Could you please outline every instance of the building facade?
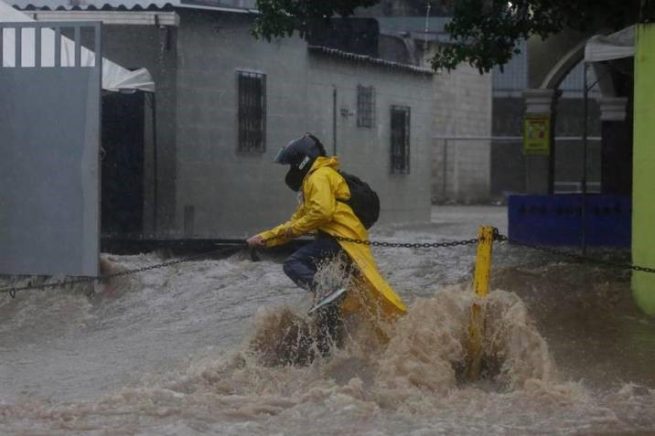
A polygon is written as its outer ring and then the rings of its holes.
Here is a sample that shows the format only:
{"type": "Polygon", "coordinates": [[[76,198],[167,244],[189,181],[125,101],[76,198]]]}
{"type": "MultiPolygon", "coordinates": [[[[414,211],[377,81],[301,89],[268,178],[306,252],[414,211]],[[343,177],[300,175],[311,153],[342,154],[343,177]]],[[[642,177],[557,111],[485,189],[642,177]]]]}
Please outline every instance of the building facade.
{"type": "Polygon", "coordinates": [[[185,3],[125,1],[118,5],[102,2],[103,9],[92,8],[94,1],[75,6],[62,0],[61,5],[56,2],[13,1],[39,20],[103,20],[103,52],[106,57],[130,68],[147,67],[156,81],[156,93],[142,97],[114,95],[115,102],[106,104],[104,129],[111,140],[104,141],[106,174],[113,174],[113,180],[103,180],[103,197],[118,199],[103,209],[103,233],[137,234],[161,238],[241,238],[285,220],[296,205],[296,195],[283,184],[286,168],[272,163],[275,153],[290,140],[310,131],[320,138],[330,153],[340,156],[343,170],[359,175],[377,191],[382,203],[381,222],[429,221],[430,205],[430,139],[432,132],[433,102],[431,96],[433,71],[414,65],[352,53],[338,48],[315,45],[296,37],[270,41],[257,40],[250,34],[254,17],[243,4],[226,7],[197,7],[185,3]],[[129,225],[111,225],[128,196],[143,204],[142,214],[132,214],[129,225]],[[144,116],[135,123],[121,118],[121,113],[138,113],[141,107],[144,116]],[[143,139],[133,137],[142,128],[143,139]],[[122,136],[114,132],[122,130],[129,132],[122,136]]]}
{"type": "MultiPolygon", "coordinates": [[[[478,70],[462,63],[454,71],[436,71],[432,92],[434,103],[431,162],[431,196],[433,203],[484,203],[490,200],[491,172],[492,83],[491,74],[480,74],[478,70]]],[[[435,49],[439,45],[448,43],[450,37],[445,30],[445,24],[451,19],[447,17],[403,16],[397,15],[409,12],[400,7],[409,5],[403,2],[383,2],[390,6],[387,16],[378,17],[382,34],[402,38],[407,45],[414,47],[415,57],[428,68],[435,49]]],[[[385,12],[375,8],[367,13],[373,14],[385,12]]]]}

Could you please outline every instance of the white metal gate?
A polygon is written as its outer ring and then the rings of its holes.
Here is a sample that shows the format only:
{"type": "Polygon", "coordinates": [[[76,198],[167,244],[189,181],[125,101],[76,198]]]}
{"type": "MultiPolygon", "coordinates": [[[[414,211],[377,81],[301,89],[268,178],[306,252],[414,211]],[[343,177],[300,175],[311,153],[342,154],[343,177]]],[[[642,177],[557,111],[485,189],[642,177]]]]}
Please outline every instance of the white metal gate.
{"type": "Polygon", "coordinates": [[[102,74],[101,23],[23,22],[19,23],[0,23],[0,274],[60,274],[80,276],[97,276],[99,252],[99,159],[101,78],[102,74]],[[93,32],[95,57],[91,65],[81,65],[81,33],[93,32]]]}

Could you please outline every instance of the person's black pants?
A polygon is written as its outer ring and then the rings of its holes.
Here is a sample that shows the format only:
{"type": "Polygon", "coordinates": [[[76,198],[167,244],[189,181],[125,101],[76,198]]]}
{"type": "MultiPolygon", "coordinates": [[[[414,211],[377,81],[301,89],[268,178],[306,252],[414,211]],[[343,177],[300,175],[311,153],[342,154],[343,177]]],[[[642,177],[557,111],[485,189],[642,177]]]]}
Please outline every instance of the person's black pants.
{"type": "MultiPolygon", "coordinates": [[[[340,256],[347,256],[342,248],[334,238],[321,232],[314,240],[294,252],[283,264],[283,269],[286,275],[295,283],[302,288],[314,292],[318,286],[314,279],[320,263],[328,259],[340,256]]],[[[326,354],[329,350],[331,343],[340,344],[343,334],[343,323],[338,301],[315,311],[315,316],[317,327],[317,335],[316,339],[317,347],[321,353],[326,354]]]]}
{"type": "Polygon", "coordinates": [[[324,234],[319,234],[314,241],[310,242],[294,252],[283,264],[283,269],[286,275],[301,288],[314,292],[316,288],[316,284],[314,279],[319,265],[324,260],[342,255],[344,252],[338,242],[331,236],[324,234]]]}

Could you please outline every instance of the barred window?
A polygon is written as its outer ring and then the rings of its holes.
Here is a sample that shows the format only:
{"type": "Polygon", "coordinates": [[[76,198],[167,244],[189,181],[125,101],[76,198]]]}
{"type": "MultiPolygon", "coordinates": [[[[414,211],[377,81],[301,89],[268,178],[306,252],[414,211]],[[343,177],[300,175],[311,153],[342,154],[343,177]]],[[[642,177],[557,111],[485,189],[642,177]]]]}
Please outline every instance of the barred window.
{"type": "Polygon", "coordinates": [[[410,107],[406,106],[397,106],[391,106],[391,174],[408,174],[410,171],[410,107]]]}
{"type": "Polygon", "coordinates": [[[244,71],[238,71],[238,151],[245,152],[264,152],[266,148],[266,74],[244,71]]]}
{"type": "Polygon", "coordinates": [[[364,87],[366,86],[357,85],[357,127],[363,127],[372,128],[375,123],[375,90],[373,86],[364,87]]]}

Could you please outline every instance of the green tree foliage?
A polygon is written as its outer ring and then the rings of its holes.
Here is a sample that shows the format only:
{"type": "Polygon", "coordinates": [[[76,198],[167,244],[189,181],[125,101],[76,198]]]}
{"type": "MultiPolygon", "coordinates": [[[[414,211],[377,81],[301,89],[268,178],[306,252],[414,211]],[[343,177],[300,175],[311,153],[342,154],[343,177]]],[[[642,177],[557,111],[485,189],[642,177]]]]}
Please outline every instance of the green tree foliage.
{"type": "Polygon", "coordinates": [[[257,37],[262,37],[268,40],[274,37],[284,37],[291,36],[294,31],[298,31],[301,37],[305,36],[309,30],[310,23],[317,20],[326,19],[338,15],[344,17],[352,15],[357,7],[368,7],[376,4],[381,0],[257,0],[257,8],[260,13],[256,19],[253,34],[257,37]]]}
{"type": "Polygon", "coordinates": [[[455,0],[453,19],[445,28],[453,40],[453,44],[441,46],[432,60],[433,68],[453,69],[461,62],[466,62],[484,72],[489,71],[495,65],[502,65],[508,62],[514,53],[518,53],[516,46],[518,41],[536,35],[545,38],[566,28],[582,31],[599,30],[613,31],[636,21],[641,0],[455,0]]]}
{"type": "MultiPolygon", "coordinates": [[[[436,0],[453,10],[453,18],[446,26],[446,30],[452,37],[451,43],[440,46],[431,62],[433,69],[452,69],[462,62],[468,63],[482,72],[487,72],[495,66],[507,63],[514,53],[518,53],[517,41],[536,35],[545,38],[566,28],[583,31],[596,30],[612,31],[637,21],[642,3],[649,0],[436,0]]],[[[306,35],[313,20],[329,18],[336,15],[345,16],[352,15],[356,8],[375,5],[381,0],[257,0],[257,6],[260,12],[253,33],[258,37],[267,38],[289,36],[296,30],[302,36],[306,35]]]]}

